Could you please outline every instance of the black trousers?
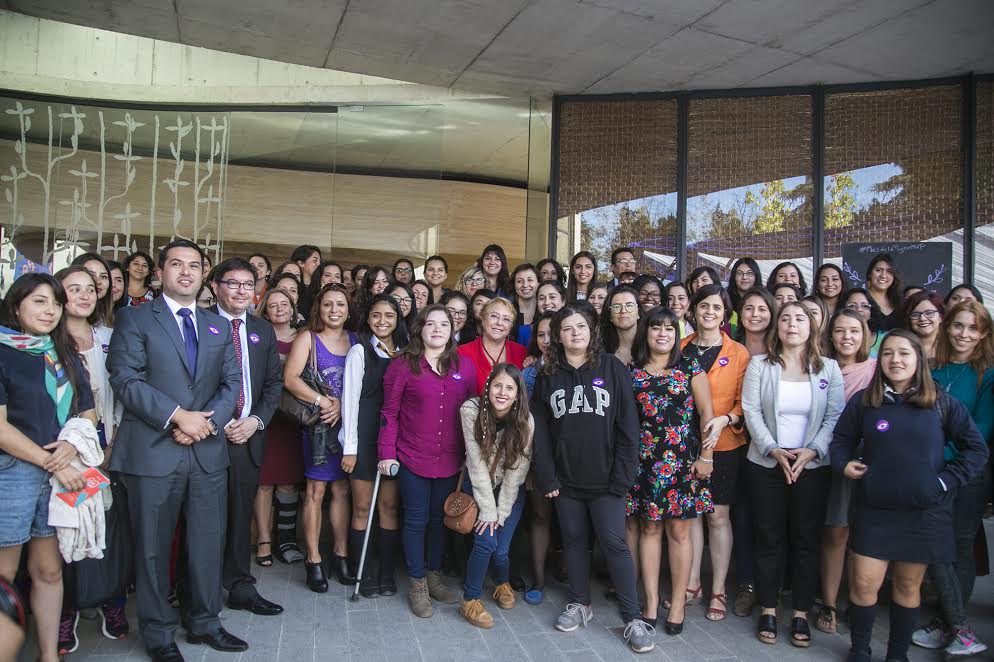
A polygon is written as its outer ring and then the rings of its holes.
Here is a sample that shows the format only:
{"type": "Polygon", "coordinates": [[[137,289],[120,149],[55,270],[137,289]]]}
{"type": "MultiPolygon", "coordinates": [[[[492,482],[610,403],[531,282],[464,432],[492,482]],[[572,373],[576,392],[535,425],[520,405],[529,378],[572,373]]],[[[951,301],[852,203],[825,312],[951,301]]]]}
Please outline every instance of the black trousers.
{"type": "Polygon", "coordinates": [[[232,599],[242,602],[252,602],[258,594],[255,585],[256,581],[251,572],[251,525],[253,517],[253,505],[259,482],[259,467],[254,464],[250,455],[248,442],[244,444],[228,444],[230,462],[227,487],[228,499],[228,520],[222,572],[223,585],[229,592],[232,599]]]}
{"type": "Polygon", "coordinates": [[[755,585],[758,602],[763,608],[775,608],[778,603],[784,564],[788,553],[791,577],[792,605],[795,610],[808,611],[813,605],[820,569],[821,538],[831,481],[831,470],[828,466],[803,470],[798,481],[789,485],[779,465],[769,469],[748,461],[748,479],[753,513],[756,580],[755,585]]]}
{"type": "Polygon", "coordinates": [[[172,474],[160,477],[125,475],[134,540],[137,604],[140,631],[146,648],[153,649],[173,643],[178,616],[167,600],[169,588],[169,565],[173,536],[181,509],[186,519],[186,576],[189,582],[189,601],[186,605],[190,632],[199,635],[215,632],[221,628],[219,616],[222,606],[221,567],[225,535],[227,496],[227,471],[207,473],[201,467],[189,446],[186,455],[172,474]]]}
{"type": "Polygon", "coordinates": [[[605,557],[612,583],[616,592],[622,617],[625,622],[642,617],[637,598],[634,563],[625,538],[625,497],[608,494],[585,500],[561,495],[554,500],[559,519],[572,602],[590,606],[590,533],[591,523],[605,557]]]}

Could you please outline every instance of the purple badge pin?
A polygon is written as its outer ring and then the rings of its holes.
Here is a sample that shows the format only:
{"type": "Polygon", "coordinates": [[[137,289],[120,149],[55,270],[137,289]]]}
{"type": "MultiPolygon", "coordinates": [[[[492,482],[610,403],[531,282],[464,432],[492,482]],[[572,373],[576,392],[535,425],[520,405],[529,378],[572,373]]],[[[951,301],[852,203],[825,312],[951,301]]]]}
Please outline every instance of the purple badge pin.
{"type": "Polygon", "coordinates": [[[718,359],[718,362],[719,366],[726,366],[729,362],[729,361],[728,357],[722,357],[718,359]]]}
{"type": "Polygon", "coordinates": [[[258,334],[254,333],[250,333],[248,337],[249,341],[253,344],[257,344],[260,342],[260,338],[258,334]]]}
{"type": "Polygon", "coordinates": [[[592,382],[594,386],[602,387],[605,383],[603,379],[599,377],[595,378],[592,382]]]}
{"type": "Polygon", "coordinates": [[[823,390],[827,388],[829,382],[825,379],[821,379],[819,382],[819,388],[823,390]]]}
{"type": "Polygon", "coordinates": [[[882,419],[877,422],[875,426],[877,431],[881,432],[885,432],[889,429],[890,425],[888,421],[884,419],[882,419]]]}
{"type": "Polygon", "coordinates": [[[452,375],[453,379],[454,379],[458,381],[462,379],[463,378],[461,374],[459,373],[455,373],[452,375]]]}
{"type": "Polygon", "coordinates": [[[106,344],[102,344],[102,350],[105,354],[108,353],[109,353],[109,346],[106,344]]]}
{"type": "Polygon", "coordinates": [[[220,333],[219,329],[215,326],[213,325],[209,325],[208,327],[208,331],[213,335],[219,335],[220,333]]]}

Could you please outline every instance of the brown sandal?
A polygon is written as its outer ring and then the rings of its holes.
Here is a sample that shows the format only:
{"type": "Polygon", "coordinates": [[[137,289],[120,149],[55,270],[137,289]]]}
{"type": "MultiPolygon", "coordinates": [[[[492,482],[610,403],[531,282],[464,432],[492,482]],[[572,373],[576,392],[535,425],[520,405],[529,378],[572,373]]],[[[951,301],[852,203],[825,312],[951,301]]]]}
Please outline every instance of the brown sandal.
{"type": "MultiPolygon", "coordinates": [[[[698,589],[693,589],[687,588],[685,592],[686,598],[685,604],[688,606],[695,605],[701,601],[703,594],[703,584],[699,584],[698,589]]],[[[666,610],[671,609],[671,600],[667,598],[663,600],[663,605],[666,610]]]]}
{"type": "Polygon", "coordinates": [[[711,597],[711,601],[718,601],[722,607],[718,608],[709,606],[706,614],[706,618],[711,621],[719,621],[725,619],[727,612],[727,594],[723,593],[714,593],[711,597]]]}

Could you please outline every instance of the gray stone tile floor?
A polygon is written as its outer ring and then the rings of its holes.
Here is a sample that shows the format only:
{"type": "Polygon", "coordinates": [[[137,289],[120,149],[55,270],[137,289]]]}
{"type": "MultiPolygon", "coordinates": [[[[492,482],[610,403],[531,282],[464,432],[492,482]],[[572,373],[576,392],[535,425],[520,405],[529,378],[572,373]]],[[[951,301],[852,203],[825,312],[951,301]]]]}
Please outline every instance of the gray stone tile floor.
{"type": "MultiPolygon", "coordinates": [[[[178,642],[186,660],[210,662],[315,662],[322,660],[361,662],[387,661],[466,662],[490,660],[548,662],[591,662],[630,659],[688,661],[842,660],[848,648],[848,631],[841,625],[839,635],[826,635],[814,630],[810,649],[796,649],[787,640],[785,619],[781,618],[781,639],[774,647],[758,642],[754,634],[755,618],[738,618],[730,613],[722,623],[705,620],[705,605],[690,606],[683,635],[671,638],[660,630],[655,636],[656,650],[636,657],[622,643],[623,626],[615,605],[604,597],[604,585],[594,584],[594,619],[586,628],[569,634],[558,632],[552,626],[566,599],[565,587],[554,583],[548,588],[544,604],[530,607],[520,597],[514,610],[502,611],[485,594],[485,604],[495,619],[495,628],[483,631],[467,624],[458,613],[458,605],[437,605],[432,619],[413,618],[406,605],[406,580],[401,580],[397,596],[348,601],[349,590],[333,581],[328,594],[312,594],[305,585],[302,564],[291,568],[277,562],[271,569],[254,566],[261,595],[286,606],[281,616],[265,617],[225,609],[221,615],[225,628],[248,641],[251,649],[241,654],[219,653],[205,647],[186,644],[181,630],[178,642]]],[[[81,646],[69,658],[94,662],[115,662],[147,659],[136,631],[133,602],[128,610],[134,632],[124,641],[110,641],[101,635],[98,615],[84,612],[78,630],[81,646]]],[[[968,612],[981,639],[994,645],[994,577],[980,577],[968,612]]],[[[875,659],[881,659],[886,647],[886,611],[883,607],[877,618],[875,659]]],[[[940,660],[940,654],[912,647],[912,660],[940,660]]],[[[34,647],[30,642],[19,659],[35,659],[34,647]]],[[[988,536],[994,541],[994,520],[987,520],[988,536]]],[[[977,659],[994,659],[990,651],[977,659]]],[[[454,587],[456,579],[446,579],[454,587]]]]}

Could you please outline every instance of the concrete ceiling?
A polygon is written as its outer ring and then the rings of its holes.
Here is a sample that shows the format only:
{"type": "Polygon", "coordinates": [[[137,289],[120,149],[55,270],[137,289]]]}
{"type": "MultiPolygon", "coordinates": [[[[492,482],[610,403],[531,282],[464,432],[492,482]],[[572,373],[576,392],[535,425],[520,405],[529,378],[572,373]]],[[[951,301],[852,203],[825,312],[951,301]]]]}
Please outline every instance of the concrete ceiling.
{"type": "Polygon", "coordinates": [[[280,0],[0,0],[0,6],[30,15],[263,58],[468,90],[516,96],[561,93],[600,93],[837,83],[925,78],[994,71],[994,1],[983,0],[280,0]]]}

